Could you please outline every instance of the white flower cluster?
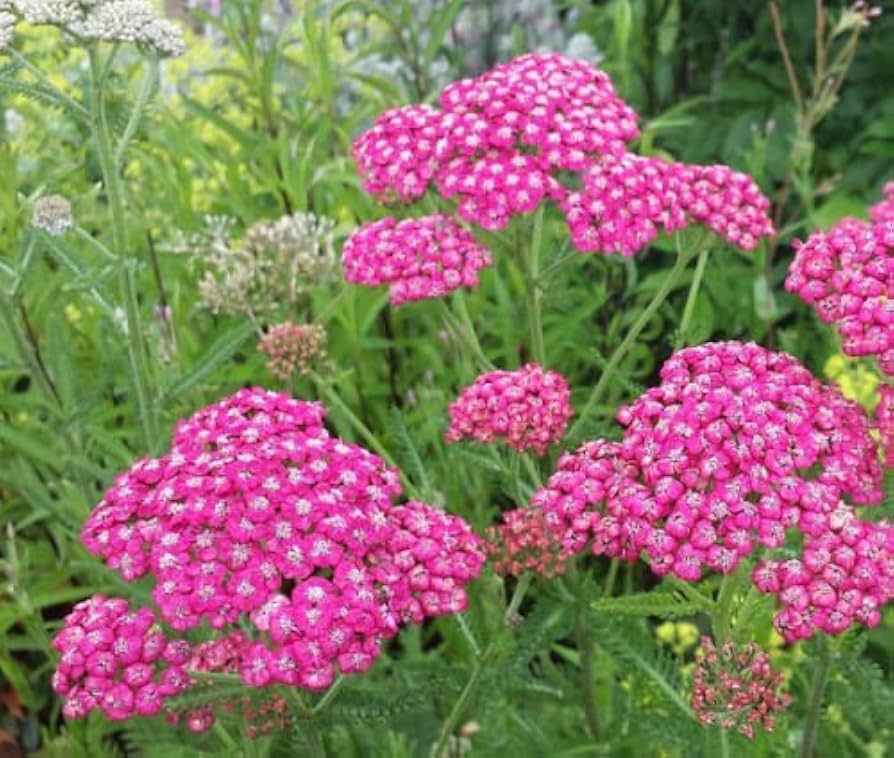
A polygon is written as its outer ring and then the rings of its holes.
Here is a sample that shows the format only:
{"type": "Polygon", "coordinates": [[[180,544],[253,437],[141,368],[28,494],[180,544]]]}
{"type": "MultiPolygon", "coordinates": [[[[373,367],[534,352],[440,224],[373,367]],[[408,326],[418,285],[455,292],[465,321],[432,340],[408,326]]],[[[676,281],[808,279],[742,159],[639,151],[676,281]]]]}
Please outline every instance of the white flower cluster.
{"type": "Polygon", "coordinates": [[[52,25],[68,29],[84,39],[134,43],[153,49],[161,56],[177,56],[183,53],[185,48],[181,29],[170,21],[158,16],[150,0],[0,0],[0,51],[10,45],[16,21],[18,17],[31,24],[52,25]]]}
{"type": "Polygon", "coordinates": [[[73,227],[72,207],[70,203],[65,197],[58,195],[47,195],[41,197],[35,202],[32,210],[31,223],[35,228],[40,229],[53,236],[61,236],[73,227]]]}
{"type": "Polygon", "coordinates": [[[175,249],[192,254],[203,271],[199,284],[200,300],[203,306],[214,313],[223,312],[231,314],[268,314],[286,306],[295,306],[297,299],[328,279],[335,262],[333,242],[334,220],[300,212],[274,220],[262,220],[249,227],[240,241],[230,241],[234,223],[225,217],[207,217],[205,232],[182,240],[175,249]]]}
{"type": "Polygon", "coordinates": [[[12,40],[16,18],[12,11],[11,0],[0,0],[0,52],[8,47],[12,40]]]}

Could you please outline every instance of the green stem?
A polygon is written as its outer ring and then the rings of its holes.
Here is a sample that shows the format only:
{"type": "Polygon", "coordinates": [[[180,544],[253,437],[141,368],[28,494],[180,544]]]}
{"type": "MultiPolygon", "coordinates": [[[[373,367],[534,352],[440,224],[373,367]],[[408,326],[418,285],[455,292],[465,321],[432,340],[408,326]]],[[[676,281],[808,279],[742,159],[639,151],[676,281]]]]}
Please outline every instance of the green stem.
{"type": "Polygon", "coordinates": [[[819,720],[825,687],[827,683],[831,660],[830,655],[825,637],[819,635],[817,644],[819,649],[819,655],[810,688],[807,706],[807,711],[801,753],[802,758],[813,758],[818,729],[819,720]]]}
{"type": "Polygon", "coordinates": [[[695,270],[685,305],[679,329],[679,333],[684,344],[688,344],[688,337],[687,333],[697,300],[709,253],[708,249],[704,249],[699,253],[695,270]]]}
{"type": "Polygon", "coordinates": [[[582,594],[578,599],[578,607],[575,617],[575,640],[580,653],[581,677],[581,684],[584,708],[589,732],[594,740],[598,739],[601,733],[601,719],[599,714],[594,680],[595,674],[593,641],[590,636],[586,618],[587,603],[582,594]]]}
{"type": "Polygon", "coordinates": [[[464,637],[474,656],[478,659],[481,655],[481,649],[464,615],[462,614],[456,614],[454,617],[464,637]]]}
{"type": "Polygon", "coordinates": [[[343,685],[346,677],[340,674],[335,679],[329,688],[311,710],[312,715],[317,715],[323,712],[331,703],[335,698],[343,685]]]}
{"type": "Polygon", "coordinates": [[[90,66],[91,74],[90,97],[91,124],[110,212],[113,244],[113,251],[118,259],[119,290],[124,303],[127,322],[127,349],[147,449],[154,453],[158,434],[157,410],[152,398],[145,344],[134,277],[134,264],[127,265],[128,245],[123,195],[119,174],[112,152],[111,135],[101,87],[101,78],[98,53],[95,47],[90,49],[90,66]]]}
{"type": "MultiPolygon", "coordinates": [[[[584,711],[590,736],[596,741],[601,736],[602,727],[595,686],[595,670],[594,645],[587,623],[589,604],[585,589],[585,580],[575,563],[569,565],[568,577],[576,584],[573,595],[575,607],[573,636],[579,653],[580,667],[580,680],[584,711]]],[[[616,568],[616,561],[611,565],[616,568]]]]}
{"type": "Polygon", "coordinates": [[[720,758],[730,758],[728,735],[727,730],[721,728],[719,730],[720,740],[720,758]]]}
{"type": "Polygon", "coordinates": [[[541,365],[545,365],[545,350],[541,311],[541,298],[539,264],[540,251],[543,234],[543,228],[544,206],[542,204],[535,214],[531,243],[527,248],[524,255],[524,275],[526,291],[526,304],[531,344],[531,355],[534,361],[541,365]]]}
{"type": "Polygon", "coordinates": [[[609,569],[602,593],[602,597],[611,597],[617,577],[620,564],[619,558],[612,558],[610,564],[609,569]]]}
{"type": "Polygon", "coordinates": [[[726,642],[729,636],[731,606],[737,584],[734,573],[723,577],[712,617],[712,628],[717,645],[726,642]]]}
{"type": "Polygon", "coordinates": [[[153,88],[157,80],[159,66],[157,57],[153,56],[151,62],[149,63],[128,121],[116,148],[114,155],[114,168],[120,169],[125,154],[130,142],[140,123],[153,88]]]}
{"type": "Polygon", "coordinates": [[[230,754],[235,755],[239,753],[239,747],[235,741],[223,725],[219,719],[216,719],[213,728],[214,733],[216,734],[230,754]]]}
{"type": "Polygon", "coordinates": [[[485,664],[494,652],[496,646],[493,640],[477,660],[466,684],[442,726],[433,756],[441,758],[446,755],[446,749],[451,736],[458,725],[466,705],[472,696],[485,670],[485,664]]]}
{"type": "Polygon", "coordinates": [[[461,339],[471,351],[474,357],[484,369],[491,370],[495,368],[484,352],[478,339],[477,334],[466,304],[463,291],[457,291],[452,299],[456,309],[457,323],[456,328],[461,339]]]}
{"type": "Polygon", "coordinates": [[[637,338],[654,314],[672,291],[689,261],[692,254],[678,250],[674,265],[651,300],[633,324],[621,343],[610,356],[598,381],[568,434],[568,440],[577,440],[584,426],[607,389],[615,371],[634,344],[637,338]]]}

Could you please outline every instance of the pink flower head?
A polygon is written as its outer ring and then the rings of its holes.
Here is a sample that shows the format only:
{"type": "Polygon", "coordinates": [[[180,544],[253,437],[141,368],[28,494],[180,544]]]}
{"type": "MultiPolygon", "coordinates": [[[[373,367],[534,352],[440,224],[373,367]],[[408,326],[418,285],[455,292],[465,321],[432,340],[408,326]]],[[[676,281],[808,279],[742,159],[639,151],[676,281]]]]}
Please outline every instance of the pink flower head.
{"type": "Polygon", "coordinates": [[[882,607],[894,596],[894,527],[886,522],[870,522],[859,519],[850,507],[843,504],[826,518],[826,528],[822,531],[806,535],[801,557],[787,560],[769,560],[758,563],[753,573],[753,581],[760,591],[777,595],[781,608],[774,621],[777,630],[789,642],[808,638],[818,630],[830,634],[840,634],[857,622],[872,628],[880,624],[882,607]]]}
{"type": "Polygon", "coordinates": [[[662,231],[673,232],[693,223],[705,226],[731,244],[746,250],[754,249],[760,238],[774,235],[773,225],[767,214],[769,203],[751,177],[722,165],[699,166],[670,162],[654,157],[645,157],[629,154],[605,156],[593,163],[583,174],[584,187],[581,191],[569,193],[561,203],[575,248],[584,252],[618,253],[629,257],[646,247],[662,231]]]}
{"type": "Polygon", "coordinates": [[[661,383],[617,414],[625,429],[621,443],[593,441],[559,459],[557,471],[533,499],[570,552],[580,552],[589,544],[593,552],[632,561],[645,552],[656,574],[672,573],[686,581],[697,581],[705,568],[722,573],[732,572],[757,546],[780,547],[790,526],[809,534],[822,533],[843,495],[867,505],[881,501],[881,470],[867,415],[858,405],[845,399],[836,387],[819,383],[793,357],[751,344],[725,342],[684,349],[672,356],[661,369],[661,383]]]}
{"type": "Polygon", "coordinates": [[[782,692],[783,675],[771,668],[769,655],[752,642],[740,647],[726,641],[718,651],[710,637],[703,637],[696,658],[691,704],[700,722],[706,725],[715,725],[725,730],[736,729],[749,739],[753,739],[755,726],[761,726],[768,732],[773,730],[776,716],[791,703],[791,696],[782,692]]]}
{"type": "Polygon", "coordinates": [[[786,289],[813,306],[823,322],[835,324],[841,338],[843,352],[850,356],[876,356],[882,372],[894,376],[894,187],[887,185],[886,200],[870,209],[871,222],[848,218],[841,220],[827,232],[814,232],[805,243],[795,242],[795,256],[785,283],[786,289]]]}
{"type": "Polygon", "coordinates": [[[494,371],[483,374],[461,392],[460,397],[448,408],[451,422],[444,438],[449,442],[456,442],[469,437],[486,444],[500,438],[513,448],[521,452],[532,450],[538,455],[543,455],[549,445],[561,441],[573,412],[570,405],[570,392],[567,382],[559,373],[546,370],[533,362],[515,371],[494,371]]]}
{"type": "Polygon", "coordinates": [[[435,150],[438,142],[443,137],[442,114],[429,105],[411,105],[387,111],[377,118],[372,128],[355,140],[352,153],[363,180],[363,188],[368,192],[387,201],[395,199],[406,202],[416,199],[424,194],[439,165],[435,150]]]}
{"type": "Polygon", "coordinates": [[[470,117],[457,151],[477,152],[491,148],[525,150],[539,157],[545,166],[576,171],[585,167],[593,155],[619,155],[625,152],[627,143],[639,136],[636,113],[616,94],[608,76],[585,61],[570,59],[554,53],[533,53],[520,56],[477,77],[451,83],[440,95],[440,105],[445,112],[470,117]]]}
{"type": "Polygon", "coordinates": [[[492,262],[489,251],[475,240],[472,234],[451,218],[441,214],[399,221],[390,217],[362,226],[354,232],[344,245],[342,257],[346,281],[367,286],[389,285],[390,299],[395,306],[411,301],[440,297],[461,287],[474,288],[479,283],[478,272],[492,262]]]}
{"type": "Polygon", "coordinates": [[[564,573],[566,563],[570,555],[558,538],[550,529],[542,509],[526,507],[502,513],[502,523],[488,530],[486,548],[493,563],[495,571],[500,574],[520,575],[527,570],[546,577],[553,577],[564,573]]]}
{"type": "Polygon", "coordinates": [[[111,720],[121,720],[137,715],[153,715],[159,712],[167,698],[181,693],[190,684],[187,675],[176,655],[177,648],[183,641],[168,641],[162,633],[152,612],[146,608],[131,610],[126,600],[96,595],[77,604],[64,620],[62,629],[53,640],[52,647],[62,655],[52,681],[53,690],[64,699],[63,713],[68,718],[80,718],[99,708],[111,720]]]}
{"type": "Polygon", "coordinates": [[[380,641],[395,634],[400,623],[453,612],[465,606],[465,585],[479,573],[484,557],[481,542],[462,519],[418,502],[396,507],[391,501],[401,493],[398,472],[364,449],[331,436],[323,426],[324,407],[261,389],[244,389],[177,424],[170,452],[160,458],[140,461],[117,481],[91,515],[81,535],[86,546],[129,580],[151,573],[154,581],[153,597],[165,621],[175,629],[189,629],[204,623],[227,634],[235,624],[251,624],[258,634],[243,646],[231,637],[226,650],[202,649],[200,654],[222,660],[253,687],[278,683],[315,689],[327,688],[337,670],[350,673],[367,669],[379,654],[380,641]]]}
{"type": "Polygon", "coordinates": [[[876,422],[880,434],[885,466],[890,469],[894,468],[894,385],[885,384],[880,387],[880,396],[876,411],[876,422]]]}

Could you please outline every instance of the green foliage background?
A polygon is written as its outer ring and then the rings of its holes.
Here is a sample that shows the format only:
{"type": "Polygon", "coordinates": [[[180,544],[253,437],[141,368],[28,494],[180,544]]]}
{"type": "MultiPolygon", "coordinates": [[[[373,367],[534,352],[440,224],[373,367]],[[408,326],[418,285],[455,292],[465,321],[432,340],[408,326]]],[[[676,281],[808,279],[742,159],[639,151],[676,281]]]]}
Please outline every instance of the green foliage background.
{"type": "MultiPolygon", "coordinates": [[[[477,664],[451,618],[402,632],[370,674],[349,680],[331,708],[315,718],[297,709],[292,730],[247,740],[237,720],[201,737],[151,721],[63,723],[48,684],[55,660],[48,643],[71,603],[100,590],[145,599],[145,587],[127,587],[90,557],[78,542],[79,527],[108,484],[137,457],[163,448],[175,420],[245,384],[280,385],[267,374],[251,324],[202,311],[196,303],[197,272],[187,256],[173,253],[174,229],[195,233],[206,214],[230,214],[242,226],[302,209],[335,218],[339,242],[358,224],[388,212],[363,193],[349,156],[350,142],[382,109],[437,95],[439,81],[473,73],[462,47],[447,44],[462,3],[303,3],[275,30],[262,22],[271,4],[225,1],[219,17],[196,12],[194,21],[217,37],[192,33],[186,57],[165,64],[126,166],[129,239],[161,429],[154,440],[142,435],[119,321],[112,266],[83,238],[67,239],[65,248],[29,227],[32,199],[48,191],[71,197],[79,224],[101,240],[108,230],[98,161],[79,116],[11,58],[0,57],[0,110],[13,109],[25,128],[0,130],[0,255],[5,323],[0,335],[0,511],[5,526],[0,567],[0,691],[13,692],[21,707],[0,712],[0,727],[25,749],[49,756],[152,755],[310,755],[320,747],[337,756],[428,756],[443,722],[477,664]],[[153,310],[169,303],[176,346],[153,310]],[[391,76],[369,65],[371,57],[395,64],[391,76]]],[[[660,364],[678,344],[725,338],[752,339],[796,354],[819,375],[838,350],[835,335],[782,289],[792,238],[864,210],[894,173],[894,19],[883,16],[864,32],[839,99],[794,157],[798,123],[766,3],[714,0],[615,0],[555,3],[597,47],[620,93],[643,117],[639,151],[703,163],[722,162],[752,173],[778,208],[779,243],[747,255],[726,248],[713,251],[688,334],[677,330],[692,272],[687,273],[647,326],[582,436],[615,435],[614,409],[653,382],[660,364]]],[[[716,581],[705,579],[695,598],[661,585],[640,565],[621,569],[619,595],[592,606],[583,619],[593,644],[595,680],[583,683],[575,616],[563,584],[537,579],[512,629],[502,616],[510,586],[488,572],[475,584],[468,620],[476,636],[496,643],[462,714],[465,735],[452,745],[456,755],[585,756],[793,755],[800,744],[819,643],[774,648],[774,662],[785,670],[794,704],[775,732],[751,742],[698,726],[687,703],[692,650],[668,647],[655,634],[659,619],[682,619],[705,631],[716,581]],[[598,739],[591,737],[582,703],[583,687],[593,688],[603,724],[598,739]]],[[[312,293],[312,312],[326,314],[332,371],[325,380],[344,405],[328,403],[330,426],[345,438],[358,438],[348,410],[377,435],[422,496],[464,516],[479,531],[530,495],[533,485],[514,457],[500,449],[444,445],[445,407],[476,374],[455,325],[436,301],[389,309],[385,293],[345,285],[337,279],[312,293]]],[[[578,409],[628,327],[668,274],[671,247],[664,242],[632,260],[570,254],[558,218],[547,217],[542,268],[550,271],[542,292],[547,363],[569,377],[578,409]]],[[[894,619],[889,612],[881,628],[829,641],[830,675],[820,719],[817,756],[890,755],[894,747],[894,619]]],[[[464,300],[486,356],[503,369],[528,360],[522,270],[513,258],[528,229],[517,222],[498,238],[486,235],[499,263],[464,300]]],[[[43,27],[22,33],[18,46],[62,90],[75,94],[84,82],[83,54],[43,27]]],[[[814,3],[796,0],[781,9],[786,37],[804,91],[809,92],[814,50],[814,3]]],[[[111,85],[113,130],[122,133],[145,68],[137,54],[122,55],[111,85]]],[[[735,630],[771,646],[771,605],[743,590],[735,596],[735,630]]],[[[590,558],[576,567],[586,602],[597,599],[608,565],[590,558]]],[[[287,388],[298,396],[318,398],[320,386],[298,379],[287,388]]],[[[492,29],[518,41],[517,53],[526,52],[525,28],[492,29]]],[[[495,44],[485,39],[483,59],[493,64],[495,44]]],[[[187,698],[219,697],[215,688],[187,698]]],[[[858,399],[872,406],[871,385],[858,399]]],[[[843,9],[829,5],[830,25],[843,9]]]]}

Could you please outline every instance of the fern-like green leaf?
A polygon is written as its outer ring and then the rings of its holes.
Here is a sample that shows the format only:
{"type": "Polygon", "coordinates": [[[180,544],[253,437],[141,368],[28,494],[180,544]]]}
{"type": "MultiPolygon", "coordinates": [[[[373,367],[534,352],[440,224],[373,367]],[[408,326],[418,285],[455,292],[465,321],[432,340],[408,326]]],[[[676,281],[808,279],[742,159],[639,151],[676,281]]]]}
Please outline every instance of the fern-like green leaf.
{"type": "Polygon", "coordinates": [[[709,602],[702,603],[694,598],[687,597],[677,590],[659,590],[614,597],[604,598],[596,601],[592,606],[594,610],[601,613],[640,617],[655,617],[663,619],[673,619],[690,616],[710,611],[709,602]]]}

